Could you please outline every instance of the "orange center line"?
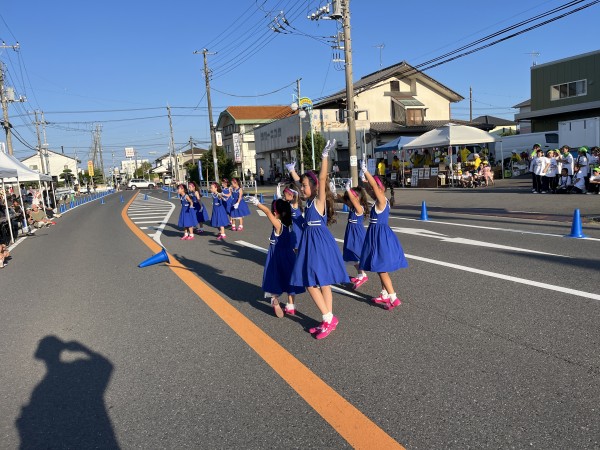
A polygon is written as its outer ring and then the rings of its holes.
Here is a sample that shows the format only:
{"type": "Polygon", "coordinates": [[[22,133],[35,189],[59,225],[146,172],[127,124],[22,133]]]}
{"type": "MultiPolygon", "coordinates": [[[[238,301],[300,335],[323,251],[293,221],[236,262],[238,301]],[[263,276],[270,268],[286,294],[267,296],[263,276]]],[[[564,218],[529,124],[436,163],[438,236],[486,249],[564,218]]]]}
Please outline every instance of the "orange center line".
{"type": "MultiPolygon", "coordinates": [[[[193,272],[169,254],[170,261],[175,261],[168,264],[169,268],[274,370],[278,373],[289,386],[293,389],[354,448],[399,449],[405,448],[396,441],[360,411],[345,399],[276,341],[234,307],[224,298],[203,281],[193,272]]],[[[132,222],[127,215],[127,210],[137,194],[122,209],[122,217],[125,223],[137,237],[155,253],[161,252],[162,247],[149,237],[132,222]]]]}

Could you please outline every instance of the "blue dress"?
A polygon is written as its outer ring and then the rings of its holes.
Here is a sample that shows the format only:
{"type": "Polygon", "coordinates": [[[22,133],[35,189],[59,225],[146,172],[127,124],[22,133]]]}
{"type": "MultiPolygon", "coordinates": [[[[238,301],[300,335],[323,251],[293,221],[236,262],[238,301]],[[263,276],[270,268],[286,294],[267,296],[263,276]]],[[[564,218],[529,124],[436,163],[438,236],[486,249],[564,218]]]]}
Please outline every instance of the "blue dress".
{"type": "Polygon", "coordinates": [[[305,291],[304,287],[292,287],[290,284],[290,276],[296,260],[296,255],[292,243],[292,233],[290,228],[283,226],[279,237],[275,233],[274,227],[269,240],[270,244],[266,261],[264,267],[262,288],[266,296],[276,295],[278,296],[285,292],[292,295],[303,293],[305,291]]]}
{"type": "Polygon", "coordinates": [[[367,230],[364,243],[360,257],[360,269],[373,272],[392,272],[398,269],[408,267],[408,263],[406,259],[401,245],[397,237],[388,224],[389,214],[390,210],[389,203],[386,203],[384,210],[378,213],[374,205],[371,210],[369,221],[369,226],[367,230]]]}
{"type": "Polygon", "coordinates": [[[293,248],[298,248],[299,243],[302,235],[302,231],[305,221],[300,208],[295,208],[291,207],[292,215],[292,225],[293,239],[292,237],[293,244],[293,248]]]}
{"type": "Polygon", "coordinates": [[[182,206],[178,222],[178,227],[188,228],[189,227],[195,227],[198,223],[196,215],[196,211],[193,206],[193,203],[189,203],[184,196],[181,200],[181,206],[182,206]]]}
{"type": "Polygon", "coordinates": [[[347,226],[345,232],[343,250],[343,260],[349,262],[355,262],[360,261],[360,257],[365,238],[365,230],[363,223],[364,214],[358,215],[353,207],[349,212],[347,226]]]}
{"type": "Polygon", "coordinates": [[[228,226],[230,224],[225,207],[225,201],[219,198],[217,194],[212,194],[212,203],[213,207],[210,224],[216,228],[228,226]]]}
{"type": "Polygon", "coordinates": [[[232,202],[231,212],[230,214],[232,218],[239,218],[247,216],[251,214],[251,213],[247,204],[243,198],[241,199],[237,209],[233,208],[233,206],[238,200],[240,196],[240,189],[233,189],[232,192],[232,198],[231,196],[232,202]]]}
{"type": "Polygon", "coordinates": [[[341,253],[333,236],[327,227],[327,217],[320,214],[314,204],[314,200],[309,200],[306,205],[305,212],[305,223],[298,247],[298,253],[290,281],[290,285],[301,287],[326,286],[341,283],[349,283],[349,278],[341,253]]]}
{"type": "Polygon", "coordinates": [[[207,222],[209,222],[209,217],[208,213],[206,209],[202,203],[199,198],[198,198],[194,195],[192,198],[193,203],[197,218],[199,224],[207,222]]]}
{"type": "MultiPolygon", "coordinates": [[[[225,200],[223,200],[223,201],[227,215],[231,215],[232,205],[232,195],[225,200]]],[[[231,192],[229,188],[222,188],[222,193],[227,196],[231,192]]]]}

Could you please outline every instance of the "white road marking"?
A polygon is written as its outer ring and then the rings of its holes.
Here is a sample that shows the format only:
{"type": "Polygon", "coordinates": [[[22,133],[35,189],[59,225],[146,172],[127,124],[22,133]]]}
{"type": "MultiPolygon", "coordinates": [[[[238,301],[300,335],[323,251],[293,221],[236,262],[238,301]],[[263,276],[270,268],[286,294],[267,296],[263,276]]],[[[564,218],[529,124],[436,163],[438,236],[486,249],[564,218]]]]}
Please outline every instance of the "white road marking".
{"type": "Polygon", "coordinates": [[[258,210],[256,211],[259,216],[266,217],[266,212],[265,214],[262,210],[258,210]]]}
{"type": "Polygon", "coordinates": [[[460,238],[451,238],[443,234],[428,230],[413,228],[391,227],[392,230],[397,233],[407,234],[438,239],[444,242],[491,248],[508,250],[520,252],[553,256],[558,256],[567,258],[567,256],[532,250],[522,248],[491,243],[491,242],[460,238]]]}
{"type": "Polygon", "coordinates": [[[153,233],[148,235],[152,237],[155,242],[162,246],[161,238],[163,230],[169,219],[175,209],[175,205],[168,201],[159,199],[154,197],[148,196],[148,200],[144,200],[138,196],[134,202],[128,208],[128,215],[136,225],[145,224],[154,224],[159,226],[139,227],[142,229],[148,229],[157,230],[153,233]],[[157,220],[148,220],[136,221],[136,219],[149,219],[156,216],[157,220]]]}
{"type": "MultiPolygon", "coordinates": [[[[565,234],[556,234],[528,231],[506,228],[484,226],[478,225],[462,224],[449,222],[437,221],[429,219],[426,223],[431,223],[455,226],[460,227],[483,229],[489,230],[523,234],[527,234],[544,236],[557,237],[564,237],[570,233],[570,228],[565,227],[565,234]]],[[[424,222],[418,219],[398,217],[394,216],[390,216],[390,219],[399,220],[411,221],[416,222],[424,222]]],[[[596,238],[586,237],[581,240],[600,241],[600,238],[596,238]]]]}
{"type": "MultiPolygon", "coordinates": [[[[268,250],[264,248],[250,243],[246,241],[240,240],[234,241],[234,242],[241,245],[261,252],[267,254],[268,250]]],[[[356,294],[350,291],[340,288],[335,285],[331,286],[332,291],[346,295],[351,296],[355,298],[364,299],[364,297],[356,294]]]]}

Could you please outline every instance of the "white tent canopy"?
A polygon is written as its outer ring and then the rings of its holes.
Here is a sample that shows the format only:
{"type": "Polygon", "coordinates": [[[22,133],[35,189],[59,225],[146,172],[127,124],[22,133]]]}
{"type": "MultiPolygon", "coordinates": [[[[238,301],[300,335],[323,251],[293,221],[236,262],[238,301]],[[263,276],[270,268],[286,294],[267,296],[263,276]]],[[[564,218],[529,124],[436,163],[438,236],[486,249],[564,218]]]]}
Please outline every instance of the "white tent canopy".
{"type": "Polygon", "coordinates": [[[0,166],[0,177],[1,179],[17,177],[18,173],[15,169],[0,166]]]}
{"type": "MultiPolygon", "coordinates": [[[[13,156],[2,152],[0,152],[0,167],[10,168],[16,170],[18,174],[18,182],[31,181],[52,181],[51,177],[32,170],[13,156]]],[[[9,182],[17,182],[16,176],[4,181],[9,182]]]]}
{"type": "Polygon", "coordinates": [[[411,149],[435,147],[445,147],[453,145],[477,144],[484,143],[495,142],[496,138],[487,132],[473,127],[450,123],[425,133],[404,146],[404,149],[411,149]]]}

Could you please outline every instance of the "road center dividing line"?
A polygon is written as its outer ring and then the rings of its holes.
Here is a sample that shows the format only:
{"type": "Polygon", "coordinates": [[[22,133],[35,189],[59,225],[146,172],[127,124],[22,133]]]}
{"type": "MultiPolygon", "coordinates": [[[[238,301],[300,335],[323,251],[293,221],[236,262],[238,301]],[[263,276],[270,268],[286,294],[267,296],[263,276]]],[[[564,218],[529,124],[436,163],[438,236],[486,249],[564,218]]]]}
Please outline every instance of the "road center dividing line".
{"type": "MultiPolygon", "coordinates": [[[[172,263],[167,266],[270,366],[294,390],[353,447],[360,448],[405,449],[401,445],[345,399],[260,328],[241,313],[219,294],[199,278],[196,274],[176,260],[173,256],[168,254],[172,263]]],[[[162,247],[140,230],[127,216],[127,208],[133,201],[137,194],[125,205],[121,215],[125,223],[136,236],[155,253],[161,252],[162,247]]]]}

